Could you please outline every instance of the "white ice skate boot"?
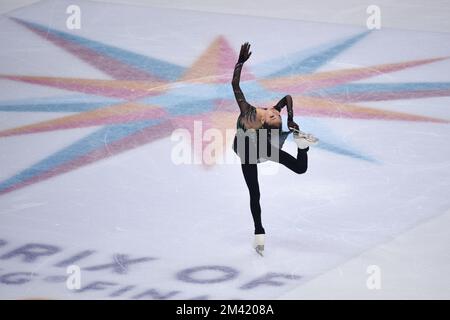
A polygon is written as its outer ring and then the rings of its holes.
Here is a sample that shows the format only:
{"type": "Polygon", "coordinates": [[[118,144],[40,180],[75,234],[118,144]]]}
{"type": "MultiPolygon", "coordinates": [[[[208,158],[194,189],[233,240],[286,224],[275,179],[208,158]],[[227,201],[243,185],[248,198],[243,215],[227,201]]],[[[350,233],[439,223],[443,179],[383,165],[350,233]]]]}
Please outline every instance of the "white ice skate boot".
{"type": "Polygon", "coordinates": [[[258,254],[262,256],[263,256],[265,239],[265,235],[263,234],[256,234],[255,237],[253,246],[258,254]]]}
{"type": "Polygon", "coordinates": [[[308,134],[294,128],[289,128],[294,131],[293,136],[296,143],[299,149],[305,149],[310,146],[317,144],[319,140],[311,134],[308,134]]]}

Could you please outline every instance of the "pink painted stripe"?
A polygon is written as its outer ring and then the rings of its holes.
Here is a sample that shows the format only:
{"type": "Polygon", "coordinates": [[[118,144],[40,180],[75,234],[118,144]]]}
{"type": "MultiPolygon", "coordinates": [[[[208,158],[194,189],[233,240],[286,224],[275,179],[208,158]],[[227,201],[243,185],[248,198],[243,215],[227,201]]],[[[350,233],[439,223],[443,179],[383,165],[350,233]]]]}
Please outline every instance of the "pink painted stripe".
{"type": "Polygon", "coordinates": [[[138,90],[131,88],[114,88],[102,87],[101,80],[97,85],[95,84],[78,83],[67,82],[64,78],[59,82],[57,78],[51,79],[53,78],[41,77],[42,78],[23,76],[1,75],[0,78],[2,78],[10,80],[47,86],[51,86],[72,91],[81,92],[92,94],[129,100],[133,100],[144,97],[157,95],[162,92],[159,90],[138,90]]]}
{"type": "Polygon", "coordinates": [[[415,115],[398,115],[386,113],[379,113],[373,114],[369,112],[357,111],[359,112],[352,111],[348,111],[340,109],[339,111],[333,110],[328,111],[323,109],[319,110],[305,109],[299,108],[295,110],[295,114],[306,116],[320,117],[341,118],[357,119],[378,120],[408,121],[419,122],[447,123],[450,123],[450,121],[442,119],[429,118],[425,116],[415,115]]]}
{"type": "Polygon", "coordinates": [[[125,138],[108,144],[102,148],[84,155],[44,173],[17,184],[0,192],[0,195],[5,194],[32,184],[46,180],[53,177],[76,169],[89,164],[125,151],[133,149],[142,145],[156,140],[165,137],[170,134],[173,130],[170,120],[168,120],[158,125],[146,128],[136,133],[125,138]]]}
{"type": "Polygon", "coordinates": [[[12,18],[18,23],[24,26],[28,29],[78,57],[89,64],[103,71],[116,79],[151,80],[155,80],[162,81],[162,80],[143,71],[128,65],[118,60],[98,53],[92,50],[72,42],[66,40],[49,33],[36,29],[17,19],[12,18]]]}
{"type": "MultiPolygon", "coordinates": [[[[332,75],[323,79],[313,77],[311,79],[298,84],[294,83],[285,85],[269,85],[270,89],[278,91],[287,91],[295,93],[303,93],[312,90],[334,86],[349,82],[368,78],[412,67],[447,59],[446,57],[442,58],[439,58],[407,62],[396,64],[389,66],[375,66],[370,69],[365,68],[362,70],[349,70],[341,74],[332,75]]],[[[299,81],[299,79],[295,78],[291,82],[299,81]]]]}
{"type": "Polygon", "coordinates": [[[156,108],[158,109],[153,109],[126,114],[120,115],[101,116],[94,119],[78,118],[80,119],[70,119],[65,123],[51,123],[51,121],[47,124],[38,125],[28,128],[23,128],[21,131],[13,129],[0,132],[0,137],[4,137],[43,132],[68,129],[96,126],[124,123],[162,118],[168,114],[164,109],[156,108]]]}
{"type": "Polygon", "coordinates": [[[376,92],[358,93],[336,94],[327,95],[326,98],[332,100],[343,102],[351,102],[374,101],[378,101],[400,99],[412,99],[428,97],[450,96],[450,90],[448,89],[446,90],[424,90],[410,91],[388,92],[376,92]]]}

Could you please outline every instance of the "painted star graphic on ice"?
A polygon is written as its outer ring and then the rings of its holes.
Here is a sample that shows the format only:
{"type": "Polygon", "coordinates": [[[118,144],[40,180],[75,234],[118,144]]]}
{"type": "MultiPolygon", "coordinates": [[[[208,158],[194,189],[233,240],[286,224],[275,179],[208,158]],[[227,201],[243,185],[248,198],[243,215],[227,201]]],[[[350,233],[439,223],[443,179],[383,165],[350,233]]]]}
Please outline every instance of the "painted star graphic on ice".
{"type": "MultiPolygon", "coordinates": [[[[29,99],[25,101],[4,102],[0,104],[0,112],[76,112],[75,114],[1,131],[0,138],[51,131],[102,125],[100,129],[25,169],[0,183],[0,195],[61,174],[114,155],[169,136],[177,128],[193,129],[194,120],[202,121],[203,128],[234,129],[238,111],[230,84],[237,55],[223,36],[218,36],[192,66],[188,68],[68,33],[16,18],[10,19],[71,54],[110,76],[111,80],[0,74],[0,78],[77,92],[78,96],[65,98],[29,99]]],[[[321,117],[378,120],[419,121],[449,123],[445,120],[360,106],[357,102],[444,96],[450,96],[450,83],[351,83],[355,81],[443,60],[449,57],[439,57],[364,67],[322,72],[316,70],[367,36],[370,32],[364,32],[354,36],[329,43],[254,67],[253,74],[245,65],[241,78],[241,85],[249,101],[256,106],[272,106],[287,93],[293,97],[295,117],[301,117],[300,126],[310,126],[309,130],[322,140],[318,146],[324,150],[364,161],[376,161],[369,156],[362,154],[331,133],[319,123],[321,117]]]]}

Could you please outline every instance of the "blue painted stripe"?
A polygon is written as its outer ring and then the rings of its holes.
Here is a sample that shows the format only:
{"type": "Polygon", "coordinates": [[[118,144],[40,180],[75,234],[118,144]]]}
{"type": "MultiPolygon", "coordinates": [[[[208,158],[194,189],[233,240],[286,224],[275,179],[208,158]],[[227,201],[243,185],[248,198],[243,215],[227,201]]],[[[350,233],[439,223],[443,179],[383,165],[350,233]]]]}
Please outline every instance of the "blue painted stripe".
{"type": "Polygon", "coordinates": [[[319,68],[327,63],[341,53],[354,45],[368,35],[372,31],[366,31],[343,39],[304,50],[290,54],[281,58],[274,59],[267,61],[252,68],[255,75],[266,78],[286,76],[290,75],[307,74],[315,72],[319,68]]]}
{"type": "Polygon", "coordinates": [[[360,154],[357,153],[351,150],[329,143],[325,141],[320,141],[315,148],[320,148],[330,152],[357,159],[362,160],[373,163],[379,163],[379,162],[367,156],[360,154]]]}
{"type": "Polygon", "coordinates": [[[109,98],[86,94],[76,94],[74,95],[69,95],[49,97],[20,99],[0,101],[0,111],[37,112],[80,112],[93,110],[121,102],[124,100],[119,99],[109,98]]]}
{"type": "Polygon", "coordinates": [[[41,104],[37,103],[30,105],[26,104],[20,105],[19,104],[3,105],[0,106],[0,111],[7,112],[82,112],[94,110],[103,107],[112,105],[109,103],[52,103],[54,104],[45,103],[41,104]]]}
{"type": "Polygon", "coordinates": [[[200,114],[207,112],[212,112],[215,107],[215,99],[209,99],[193,98],[184,96],[172,95],[165,95],[163,96],[159,96],[147,98],[145,99],[145,103],[164,106],[164,108],[167,112],[173,116],[193,115],[200,114]]]}
{"type": "MultiPolygon", "coordinates": [[[[200,103],[203,101],[222,99],[235,101],[234,94],[230,84],[194,84],[188,84],[182,86],[174,87],[169,90],[163,95],[148,97],[138,100],[138,102],[146,104],[155,104],[170,108],[174,105],[185,103],[187,100],[191,103],[200,103]]],[[[283,94],[275,92],[269,91],[262,86],[256,81],[249,81],[240,84],[248,102],[256,106],[259,103],[266,105],[268,100],[274,100],[283,98],[283,94]]]]}
{"type": "Polygon", "coordinates": [[[322,121],[311,117],[297,117],[299,116],[293,118],[297,123],[302,131],[310,133],[319,138],[319,143],[313,148],[319,148],[327,151],[356,159],[362,160],[373,163],[377,163],[379,162],[375,159],[358,151],[352,147],[337,134],[331,131],[329,128],[322,124],[322,121]]]}
{"type": "Polygon", "coordinates": [[[54,29],[38,24],[15,18],[20,21],[31,27],[59,37],[66,40],[83,46],[101,54],[105,55],[142,70],[150,75],[155,75],[160,78],[165,80],[172,81],[180,78],[185,69],[186,68],[158,59],[149,57],[96,41],[90,40],[86,38],[54,29]]]}
{"type": "Polygon", "coordinates": [[[317,96],[323,96],[324,94],[331,95],[335,94],[360,93],[373,93],[396,92],[424,91],[445,90],[450,90],[450,82],[412,82],[410,83],[371,83],[351,84],[339,85],[334,87],[319,89],[321,90],[314,90],[308,95],[317,96]]]}
{"type": "Polygon", "coordinates": [[[143,129],[157,124],[161,122],[161,120],[152,120],[146,121],[125,124],[108,126],[101,129],[74,143],[26,169],[12,177],[0,183],[0,192],[17,184],[26,181],[39,175],[47,172],[57,167],[73,160],[79,157],[101,148],[108,144],[126,137],[143,129]]]}

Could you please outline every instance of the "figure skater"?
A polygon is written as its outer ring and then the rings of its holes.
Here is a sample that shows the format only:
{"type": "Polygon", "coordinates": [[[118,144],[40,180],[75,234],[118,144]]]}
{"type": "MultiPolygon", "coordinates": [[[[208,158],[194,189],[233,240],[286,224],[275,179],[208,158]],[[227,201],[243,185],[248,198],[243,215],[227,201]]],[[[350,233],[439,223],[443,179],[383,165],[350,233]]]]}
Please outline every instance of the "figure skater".
{"type": "Polygon", "coordinates": [[[285,166],[297,174],[304,174],[307,170],[308,158],[307,153],[310,146],[317,143],[318,139],[299,130],[299,126],[293,121],[293,104],[291,95],[286,95],[274,106],[267,108],[257,108],[248,103],[240,87],[240,76],[243,65],[251,56],[250,45],[247,41],[241,47],[238,61],[235,66],[232,82],[232,86],[237,103],[240,109],[240,114],[237,120],[237,130],[233,144],[233,150],[240,158],[243,175],[249,191],[250,199],[250,206],[255,228],[254,248],[258,254],[263,255],[265,239],[265,231],[262,224],[261,218],[260,195],[257,168],[257,163],[269,160],[277,162],[285,166]],[[290,132],[293,132],[294,140],[298,146],[296,159],[281,149],[284,142],[290,132]],[[280,115],[281,109],[287,106],[287,125],[290,131],[282,132],[282,119],[280,115]]]}

